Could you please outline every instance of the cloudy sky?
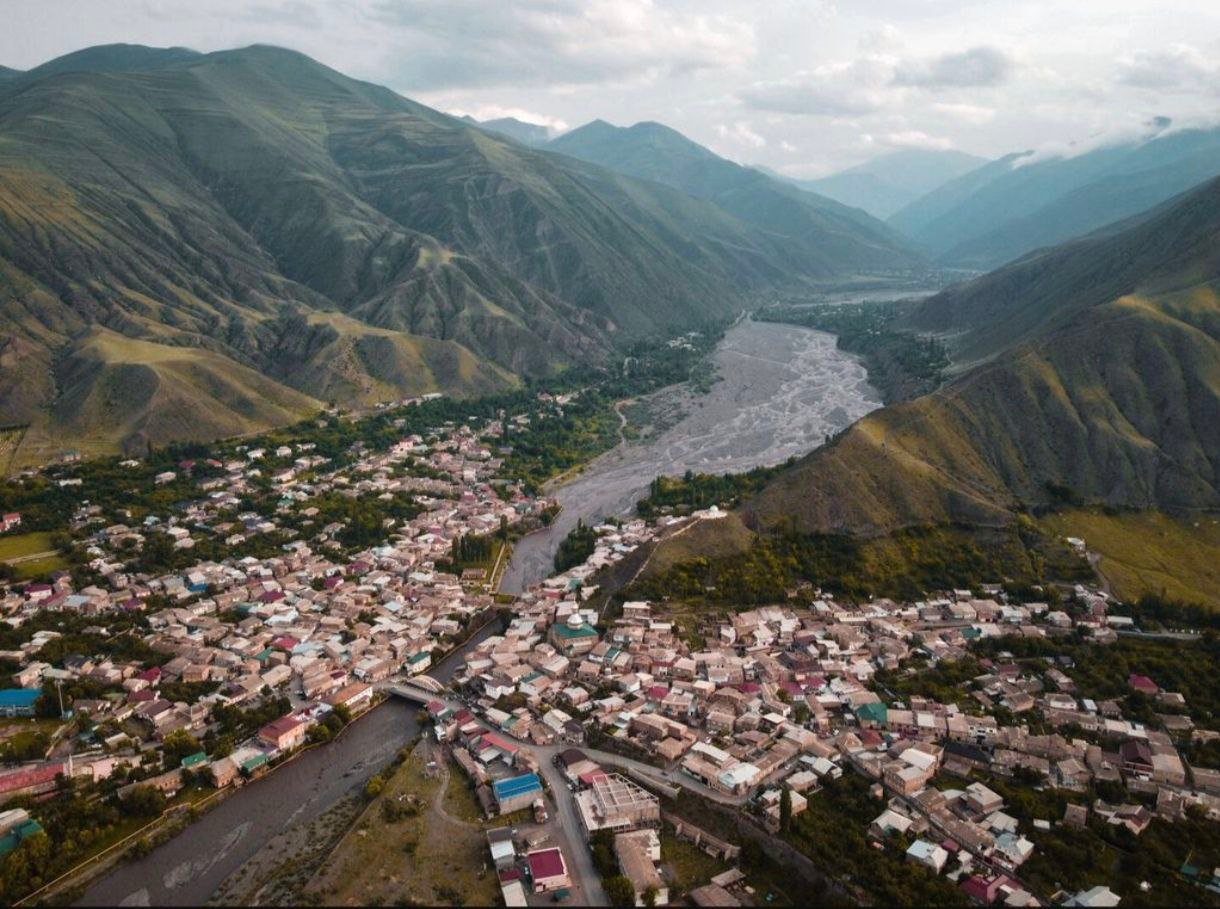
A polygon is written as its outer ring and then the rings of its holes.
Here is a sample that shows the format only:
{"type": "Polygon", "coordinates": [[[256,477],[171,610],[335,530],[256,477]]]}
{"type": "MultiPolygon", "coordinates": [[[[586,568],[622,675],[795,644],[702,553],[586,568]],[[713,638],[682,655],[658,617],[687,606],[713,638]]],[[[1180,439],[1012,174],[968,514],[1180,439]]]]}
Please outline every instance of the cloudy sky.
{"type": "Polygon", "coordinates": [[[1220,105],[1220,3],[1210,0],[776,0],[754,4],[731,0],[205,0],[3,0],[6,24],[0,31],[0,64],[23,69],[83,46],[114,42],[186,46],[205,51],[263,42],[295,48],[349,74],[383,84],[435,107],[485,118],[512,115],[563,130],[597,117],[624,125],[641,120],[661,120],[736,161],[766,164],[795,176],[818,176],[902,147],[954,148],[990,157],[1030,147],[1058,154],[1139,133],[1166,116],[1177,126],[1216,122],[1220,105]]]}

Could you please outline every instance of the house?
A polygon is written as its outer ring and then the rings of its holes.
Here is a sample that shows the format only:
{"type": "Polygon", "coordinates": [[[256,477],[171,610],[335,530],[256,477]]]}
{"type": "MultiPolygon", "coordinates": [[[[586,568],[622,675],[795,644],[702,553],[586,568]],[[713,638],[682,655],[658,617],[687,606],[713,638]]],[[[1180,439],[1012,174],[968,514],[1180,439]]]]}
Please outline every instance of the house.
{"type": "Polygon", "coordinates": [[[930,869],[936,874],[940,874],[948,860],[950,854],[941,846],[919,838],[906,851],[907,860],[914,863],[921,864],[930,869]]]}
{"type": "Polygon", "coordinates": [[[1001,796],[981,783],[974,782],[968,785],[965,791],[965,800],[968,807],[973,811],[981,815],[989,815],[1001,809],[1004,803],[1001,796]]]}
{"type": "Polygon", "coordinates": [[[6,532],[14,529],[20,526],[22,522],[21,513],[7,513],[0,517],[0,532],[6,532]]]}
{"type": "Polygon", "coordinates": [[[499,871],[514,867],[516,860],[516,852],[511,829],[507,827],[493,828],[487,831],[487,839],[494,866],[499,871]]]}
{"type": "Polygon", "coordinates": [[[1158,685],[1147,676],[1133,673],[1129,675],[1128,682],[1129,687],[1133,690],[1147,695],[1154,698],[1160,690],[1158,685]]]}
{"type": "Polygon", "coordinates": [[[1062,905],[1070,907],[1090,907],[1090,909],[1098,909],[1098,907],[1117,907],[1122,899],[1107,886],[1099,885],[1088,890],[1076,892],[1062,905]]]}
{"type": "Polygon", "coordinates": [[[33,717],[35,703],[42,693],[40,688],[12,688],[0,690],[0,715],[7,718],[18,717],[33,717]]]}
{"type": "Polygon", "coordinates": [[[1119,750],[1123,772],[1129,775],[1150,777],[1154,770],[1153,756],[1149,744],[1145,741],[1133,739],[1122,744],[1119,750]]]}
{"type": "Polygon", "coordinates": [[[639,906],[649,905],[649,894],[652,898],[651,905],[668,905],[668,888],[658,871],[655,863],[660,860],[660,841],[656,830],[643,830],[615,835],[614,844],[615,853],[622,874],[631,882],[635,897],[634,905],[639,906]]]}
{"type": "Polygon", "coordinates": [[[333,707],[341,706],[355,714],[367,708],[371,702],[374,692],[373,686],[356,681],[343,687],[326,699],[326,703],[333,707]]]}
{"type": "Polygon", "coordinates": [[[540,778],[534,773],[528,773],[515,777],[495,781],[492,788],[499,814],[509,814],[531,806],[534,800],[542,796],[543,792],[540,778]]]}
{"type": "Polygon", "coordinates": [[[304,743],[307,733],[309,724],[304,720],[294,715],[290,714],[262,727],[258,733],[258,740],[281,752],[286,752],[304,743]]]}
{"type": "Polygon", "coordinates": [[[557,890],[569,887],[571,882],[562,852],[557,846],[549,849],[530,851],[526,857],[529,871],[535,891],[543,892],[557,890]]]}
{"type": "Polygon", "coordinates": [[[598,632],[580,618],[578,614],[574,614],[565,622],[557,622],[550,627],[549,642],[564,655],[571,658],[591,651],[598,642],[598,632]]]}

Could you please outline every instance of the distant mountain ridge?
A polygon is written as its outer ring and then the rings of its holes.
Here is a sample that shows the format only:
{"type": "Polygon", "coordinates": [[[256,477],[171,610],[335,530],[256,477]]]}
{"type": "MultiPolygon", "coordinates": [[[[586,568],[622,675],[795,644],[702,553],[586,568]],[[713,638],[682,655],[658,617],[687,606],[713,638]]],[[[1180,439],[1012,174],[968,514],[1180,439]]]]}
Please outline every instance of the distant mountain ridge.
{"type": "Polygon", "coordinates": [[[798,187],[865,211],[884,221],[917,199],[987,163],[985,158],[954,150],[901,149],[878,157],[849,169],[818,179],[785,178],[798,187]]]}
{"type": "Polygon", "coordinates": [[[983,360],[935,393],[869,414],[833,443],[806,458],[745,506],[752,519],[763,525],[792,521],[804,529],[875,534],[914,524],[952,522],[990,524],[1011,521],[1017,509],[1069,499],[1186,513],[1220,506],[1220,281],[1220,182],[1217,178],[1143,215],[1058,248],[1047,250],[924,301],[911,317],[914,326],[948,333],[958,352],[983,360]]]}
{"type": "Polygon", "coordinates": [[[737,218],[787,239],[807,265],[824,274],[842,273],[845,266],[862,270],[906,269],[922,266],[921,256],[913,252],[905,239],[869,214],[799,189],[756,170],[730,162],[661,123],[643,122],[620,128],[601,120],[596,120],[553,139],[546,148],[641,179],[654,181],[712,202],[737,218]]]}
{"type": "Polygon", "coordinates": [[[1136,141],[1107,145],[1074,156],[1036,158],[1030,153],[1011,154],[955,179],[906,206],[887,222],[923,247],[939,262],[954,266],[987,269],[1011,261],[1035,249],[1060,243],[1146,210],[1220,173],[1220,128],[1172,131],[1136,141]]]}
{"type": "Polygon", "coordinates": [[[511,138],[524,144],[537,147],[544,145],[550,140],[550,132],[546,126],[522,121],[512,117],[497,118],[483,121],[479,121],[469,116],[465,116],[460,119],[487,130],[511,138]]]}
{"type": "Polygon", "coordinates": [[[811,241],[770,232],[704,199],[499,137],[368,83],[350,79],[295,52],[264,46],[208,54],[122,45],[87,49],[0,83],[0,422],[33,424],[24,444],[31,461],[69,445],[87,451],[136,450],[186,432],[193,438],[272,425],[324,401],[359,404],[432,390],[469,394],[607,355],[615,339],[689,330],[738,311],[752,295],[870,269],[902,268],[918,257],[875,241],[873,226],[844,219],[822,235],[823,255],[810,257],[811,241]],[[193,399],[211,413],[240,413],[241,420],[167,422],[160,403],[193,399]],[[228,362],[242,383],[221,383],[228,362]],[[868,254],[836,262],[839,248],[868,254]]]}

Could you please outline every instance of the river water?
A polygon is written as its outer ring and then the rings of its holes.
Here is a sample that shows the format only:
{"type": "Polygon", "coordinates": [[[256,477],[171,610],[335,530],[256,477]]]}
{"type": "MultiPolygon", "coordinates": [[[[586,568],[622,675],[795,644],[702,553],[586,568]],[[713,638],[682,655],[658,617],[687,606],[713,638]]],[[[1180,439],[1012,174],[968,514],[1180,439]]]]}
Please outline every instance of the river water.
{"type": "MultiPolygon", "coordinates": [[[[77,905],[91,906],[158,906],[203,905],[222,883],[277,835],[292,825],[307,823],[359,789],[420,731],[415,717],[419,707],[392,698],[354,722],[337,741],[310,751],[228,797],[175,837],[140,860],[121,865],[89,887],[77,905]]],[[[446,683],[462,664],[461,654],[498,630],[497,623],[491,623],[428,674],[446,683]]]]}
{"type": "Polygon", "coordinates": [[[523,538],[515,548],[500,589],[515,594],[550,575],[557,546],[581,518],[587,523],[628,514],[656,476],[676,476],[685,472],[730,473],[781,462],[793,455],[802,455],[821,445],[828,437],[881,405],[858,358],[837,349],[834,335],[795,326],[745,320],[729,330],[713,356],[720,378],[708,394],[692,397],[682,420],[652,438],[621,446],[595,460],[579,477],[551,492],[563,508],[551,527],[523,538]]]}

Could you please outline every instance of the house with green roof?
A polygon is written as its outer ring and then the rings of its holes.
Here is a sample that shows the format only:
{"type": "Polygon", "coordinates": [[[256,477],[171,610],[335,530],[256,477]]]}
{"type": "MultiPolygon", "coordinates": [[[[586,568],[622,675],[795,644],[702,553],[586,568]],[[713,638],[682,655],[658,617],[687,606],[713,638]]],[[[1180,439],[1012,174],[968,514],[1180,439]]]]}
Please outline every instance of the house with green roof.
{"type": "Polygon", "coordinates": [[[859,724],[863,726],[884,726],[887,721],[888,709],[884,703],[879,701],[873,701],[858,706],[855,710],[855,715],[859,724]]]}
{"type": "Polygon", "coordinates": [[[558,622],[551,626],[549,637],[551,643],[562,653],[569,658],[589,652],[597,644],[599,637],[598,632],[587,623],[574,616],[575,621],[558,622]]]}

